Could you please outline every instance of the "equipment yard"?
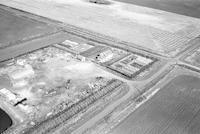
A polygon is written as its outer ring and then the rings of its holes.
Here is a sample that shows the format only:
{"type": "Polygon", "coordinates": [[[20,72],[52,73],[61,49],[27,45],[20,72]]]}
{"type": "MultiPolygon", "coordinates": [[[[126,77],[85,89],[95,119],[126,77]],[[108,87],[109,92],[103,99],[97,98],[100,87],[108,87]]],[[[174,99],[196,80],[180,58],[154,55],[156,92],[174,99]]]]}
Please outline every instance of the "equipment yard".
{"type": "MultiPolygon", "coordinates": [[[[97,100],[106,95],[106,94],[115,90],[121,86],[125,87],[123,93],[128,92],[128,86],[124,86],[122,82],[109,76],[108,73],[97,67],[93,63],[88,61],[82,62],[78,60],[75,56],[60,48],[56,45],[40,49],[35,51],[1,63],[0,76],[1,83],[0,90],[1,99],[2,99],[13,106],[13,108],[17,109],[22,117],[21,118],[21,122],[26,122],[27,125],[36,124],[49,118],[52,118],[64,110],[68,108],[70,110],[79,104],[82,108],[83,99],[85,102],[83,107],[84,109],[97,99],[97,100]],[[91,103],[89,98],[93,101],[91,103]]],[[[78,113],[76,110],[72,110],[72,114],[74,115],[78,113]]]]}

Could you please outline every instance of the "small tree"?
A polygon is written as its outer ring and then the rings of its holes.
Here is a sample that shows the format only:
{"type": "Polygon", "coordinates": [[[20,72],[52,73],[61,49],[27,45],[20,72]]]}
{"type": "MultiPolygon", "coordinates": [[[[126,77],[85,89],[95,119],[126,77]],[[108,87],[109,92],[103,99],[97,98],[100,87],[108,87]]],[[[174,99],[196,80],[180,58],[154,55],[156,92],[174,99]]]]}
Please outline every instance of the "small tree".
{"type": "Polygon", "coordinates": [[[110,2],[106,0],[89,0],[89,2],[99,4],[110,4],[110,2]]]}

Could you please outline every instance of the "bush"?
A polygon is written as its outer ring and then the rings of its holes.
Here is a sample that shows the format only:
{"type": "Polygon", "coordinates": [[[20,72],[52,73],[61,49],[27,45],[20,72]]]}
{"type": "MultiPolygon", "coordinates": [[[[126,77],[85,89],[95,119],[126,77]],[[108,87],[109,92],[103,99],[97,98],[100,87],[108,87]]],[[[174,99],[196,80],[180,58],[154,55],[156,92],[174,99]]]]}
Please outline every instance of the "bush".
{"type": "Polygon", "coordinates": [[[89,0],[89,2],[97,4],[111,4],[111,2],[106,0],[89,0]]]}

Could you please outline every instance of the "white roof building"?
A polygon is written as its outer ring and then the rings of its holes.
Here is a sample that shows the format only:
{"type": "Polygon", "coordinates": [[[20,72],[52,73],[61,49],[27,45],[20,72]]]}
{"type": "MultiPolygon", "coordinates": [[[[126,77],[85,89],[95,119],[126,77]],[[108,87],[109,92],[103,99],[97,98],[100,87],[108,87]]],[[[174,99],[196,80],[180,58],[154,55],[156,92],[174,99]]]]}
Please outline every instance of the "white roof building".
{"type": "Polygon", "coordinates": [[[17,96],[9,90],[5,88],[1,89],[0,90],[0,94],[1,94],[5,97],[10,101],[15,101],[13,102],[17,101],[17,96]]]}
{"type": "Polygon", "coordinates": [[[143,63],[147,65],[148,64],[152,62],[152,60],[151,59],[140,56],[138,56],[136,60],[136,62],[139,61],[141,63],[143,63]]]}
{"type": "Polygon", "coordinates": [[[100,53],[100,56],[98,58],[99,61],[103,63],[104,62],[111,60],[114,54],[113,54],[112,50],[108,49],[110,50],[103,51],[105,52],[100,53]]]}
{"type": "Polygon", "coordinates": [[[66,41],[62,42],[62,44],[69,45],[78,45],[78,43],[73,41],[68,40],[64,40],[66,41]]]}

